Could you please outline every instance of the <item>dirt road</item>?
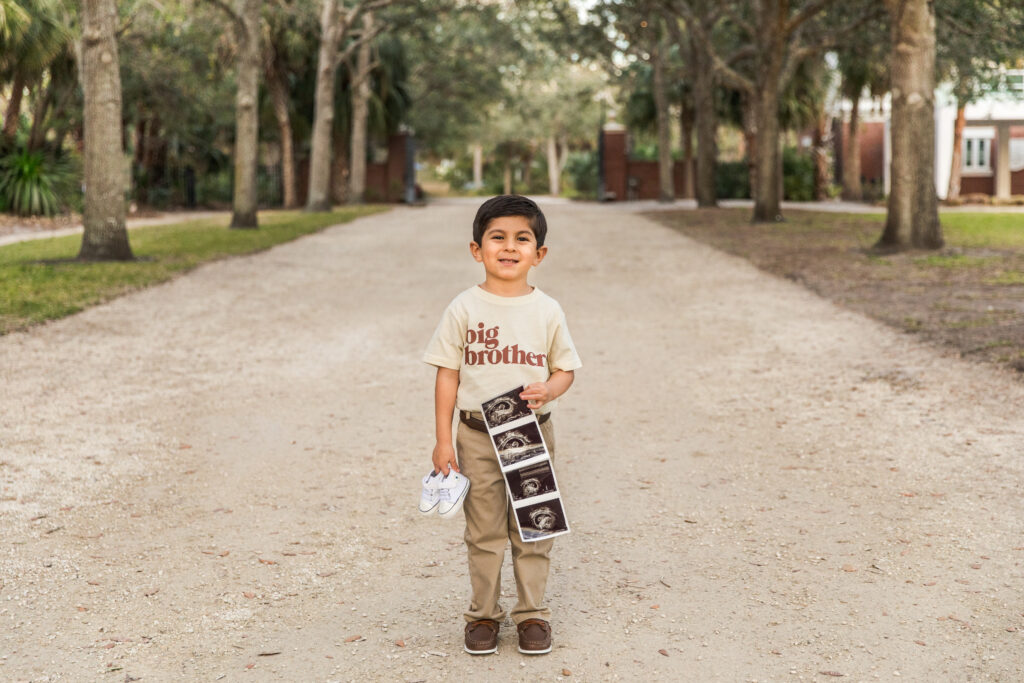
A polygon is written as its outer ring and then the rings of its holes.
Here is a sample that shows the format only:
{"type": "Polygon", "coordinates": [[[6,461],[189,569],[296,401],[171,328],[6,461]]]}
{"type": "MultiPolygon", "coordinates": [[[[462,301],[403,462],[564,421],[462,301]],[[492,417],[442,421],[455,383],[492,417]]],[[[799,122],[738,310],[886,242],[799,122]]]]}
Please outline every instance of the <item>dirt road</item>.
{"type": "Polygon", "coordinates": [[[996,370],[959,361],[636,215],[585,205],[550,206],[550,252],[535,280],[565,308],[585,366],[558,410],[559,476],[574,532],[556,542],[549,590],[556,647],[548,657],[525,658],[515,651],[514,628],[503,628],[498,655],[473,659],[461,651],[461,616],[467,593],[461,521],[423,518],[415,507],[432,444],[432,372],[418,358],[446,302],[481,277],[467,250],[473,206],[455,203],[372,216],[257,255],[211,264],[172,282],[0,341],[0,679],[19,681],[324,681],[557,680],[795,681],[799,680],[1016,681],[1024,679],[1024,384],[996,370]]]}

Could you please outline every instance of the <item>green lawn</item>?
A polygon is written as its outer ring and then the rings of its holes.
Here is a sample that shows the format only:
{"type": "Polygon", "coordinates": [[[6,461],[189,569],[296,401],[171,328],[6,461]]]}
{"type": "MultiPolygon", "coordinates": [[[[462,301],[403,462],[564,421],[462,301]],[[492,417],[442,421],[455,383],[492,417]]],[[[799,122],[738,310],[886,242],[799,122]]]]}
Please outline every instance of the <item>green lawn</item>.
{"type": "Polygon", "coordinates": [[[256,252],[339,223],[386,210],[384,206],[365,206],[312,214],[295,211],[261,212],[259,230],[229,230],[226,218],[191,221],[167,225],[137,228],[130,231],[130,242],[137,261],[85,263],[74,261],[81,243],[80,235],[33,240],[0,247],[0,335],[36,323],[63,317],[131,291],[165,281],[202,263],[231,256],[256,252]]]}
{"type": "MultiPolygon", "coordinates": [[[[940,214],[940,220],[947,246],[956,247],[1019,248],[1024,246],[1024,213],[991,213],[945,212],[940,214]]],[[[871,214],[870,218],[884,224],[885,214],[871,214]]]]}

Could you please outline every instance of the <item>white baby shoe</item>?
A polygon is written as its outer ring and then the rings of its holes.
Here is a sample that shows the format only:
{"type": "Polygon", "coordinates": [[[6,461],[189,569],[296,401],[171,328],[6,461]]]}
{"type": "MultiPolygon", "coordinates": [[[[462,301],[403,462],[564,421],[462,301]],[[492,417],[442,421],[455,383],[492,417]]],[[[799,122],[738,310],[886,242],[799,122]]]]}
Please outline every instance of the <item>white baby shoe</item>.
{"type": "Polygon", "coordinates": [[[421,496],[419,504],[419,511],[424,514],[429,514],[435,511],[438,507],[441,501],[440,486],[442,479],[440,472],[433,471],[422,478],[422,487],[421,496]]]}
{"type": "Polygon", "coordinates": [[[470,481],[463,475],[451,470],[449,474],[441,479],[439,488],[440,500],[438,512],[441,517],[446,518],[455,516],[461,508],[470,487],[470,481]]]}

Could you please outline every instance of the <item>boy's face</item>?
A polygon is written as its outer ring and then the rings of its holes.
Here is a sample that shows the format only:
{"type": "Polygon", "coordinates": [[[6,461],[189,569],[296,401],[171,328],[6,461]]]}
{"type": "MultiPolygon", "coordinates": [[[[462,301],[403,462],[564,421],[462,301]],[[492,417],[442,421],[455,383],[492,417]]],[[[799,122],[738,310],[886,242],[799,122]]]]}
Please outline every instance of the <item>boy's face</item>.
{"type": "Polygon", "coordinates": [[[542,261],[547,251],[547,246],[538,247],[536,238],[526,218],[522,216],[506,216],[493,219],[485,228],[479,245],[474,242],[470,244],[472,254],[476,261],[483,263],[488,277],[509,283],[520,282],[525,283],[531,268],[542,261]]]}

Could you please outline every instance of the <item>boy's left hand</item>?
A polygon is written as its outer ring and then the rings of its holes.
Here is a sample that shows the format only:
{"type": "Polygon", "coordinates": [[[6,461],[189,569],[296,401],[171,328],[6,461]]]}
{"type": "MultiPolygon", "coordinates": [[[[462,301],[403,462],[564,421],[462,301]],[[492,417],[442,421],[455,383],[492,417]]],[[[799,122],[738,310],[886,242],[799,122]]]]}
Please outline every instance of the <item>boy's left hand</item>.
{"type": "Polygon", "coordinates": [[[544,382],[538,382],[526,386],[524,391],[519,394],[520,398],[528,401],[528,407],[533,410],[536,410],[554,398],[548,385],[544,382]]]}

